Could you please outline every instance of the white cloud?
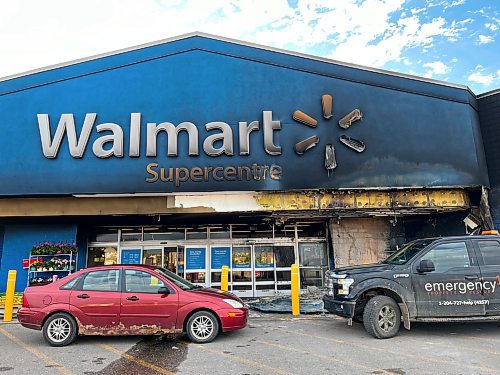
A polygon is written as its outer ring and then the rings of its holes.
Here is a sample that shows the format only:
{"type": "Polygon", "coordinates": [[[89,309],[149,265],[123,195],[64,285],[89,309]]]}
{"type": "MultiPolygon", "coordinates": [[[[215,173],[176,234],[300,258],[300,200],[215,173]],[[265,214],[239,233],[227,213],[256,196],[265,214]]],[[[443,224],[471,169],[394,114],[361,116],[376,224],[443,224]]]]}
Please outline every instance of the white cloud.
{"type": "Polygon", "coordinates": [[[471,82],[481,84],[485,86],[489,86],[495,81],[499,80],[500,78],[500,70],[499,70],[495,73],[485,74],[484,71],[484,67],[481,65],[477,65],[474,72],[469,75],[467,79],[471,82]]]}
{"type": "Polygon", "coordinates": [[[46,0],[42,1],[18,0],[2,3],[0,31],[0,77],[36,68],[141,44],[196,31],[201,31],[228,37],[252,41],[252,36],[255,31],[266,26],[270,23],[294,14],[286,0],[274,0],[270,2],[261,2],[256,7],[253,2],[242,0],[181,1],[127,0],[74,0],[70,2],[63,0],[46,0]]]}
{"type": "Polygon", "coordinates": [[[416,15],[404,18],[400,18],[396,23],[391,24],[387,23],[376,30],[372,28],[373,33],[365,32],[361,34],[354,30],[343,42],[339,43],[331,57],[341,60],[379,67],[384,65],[390,61],[399,61],[402,57],[403,51],[407,48],[420,47],[424,49],[432,47],[435,38],[440,37],[455,38],[458,34],[460,30],[453,26],[447,27],[445,19],[441,17],[435,18],[431,21],[423,24],[416,15]]]}
{"type": "Polygon", "coordinates": [[[485,27],[492,31],[496,31],[498,28],[498,26],[496,24],[492,23],[485,23],[485,27]]]}
{"type": "Polygon", "coordinates": [[[478,44],[486,44],[494,42],[494,41],[493,37],[480,34],[478,37],[478,44]]]}
{"type": "MultiPolygon", "coordinates": [[[[451,74],[444,61],[453,66],[454,60],[436,55],[435,49],[453,41],[482,40],[477,34],[471,39],[463,38],[476,17],[486,17],[483,32],[494,37],[499,25],[497,18],[484,12],[472,18],[444,16],[429,19],[430,7],[451,8],[463,4],[463,0],[427,0],[420,8],[407,0],[299,0],[295,9],[285,0],[141,0],[71,0],[17,0],[3,3],[1,8],[0,37],[0,77],[28,70],[179,35],[194,31],[200,31],[241,40],[314,54],[319,50],[323,56],[367,66],[383,67],[390,62],[401,62],[401,67],[409,69],[425,66],[427,76],[451,74]],[[416,62],[419,56],[429,62],[416,62]],[[408,52],[413,49],[417,55],[408,52]]],[[[481,71],[470,71],[473,80],[492,75],[481,71]]],[[[464,64],[468,59],[458,56],[464,64]]]]}
{"type": "Polygon", "coordinates": [[[465,2],[465,0],[455,0],[450,3],[442,2],[446,4],[444,4],[444,8],[446,11],[446,9],[461,5],[463,5],[465,2]]]}
{"type": "Polygon", "coordinates": [[[417,9],[416,8],[412,9],[411,8],[411,12],[413,15],[418,14],[427,10],[427,8],[425,7],[417,9]]]}
{"type": "Polygon", "coordinates": [[[428,69],[424,75],[424,77],[431,78],[434,74],[441,75],[445,74],[449,72],[449,68],[446,64],[441,61],[434,61],[436,62],[431,62],[423,64],[424,67],[428,69]]]}

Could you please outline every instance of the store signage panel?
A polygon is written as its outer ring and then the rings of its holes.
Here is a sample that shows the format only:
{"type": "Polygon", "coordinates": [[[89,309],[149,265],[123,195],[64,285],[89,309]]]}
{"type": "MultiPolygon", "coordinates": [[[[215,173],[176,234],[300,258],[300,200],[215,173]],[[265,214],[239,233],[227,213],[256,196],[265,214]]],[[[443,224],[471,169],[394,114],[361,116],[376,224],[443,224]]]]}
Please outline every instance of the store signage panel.
{"type": "Polygon", "coordinates": [[[139,249],[122,249],[121,252],[121,263],[124,264],[140,264],[141,262],[141,250],[139,249]]]}
{"type": "Polygon", "coordinates": [[[211,247],[211,269],[221,269],[223,265],[224,266],[230,266],[230,252],[231,248],[229,247],[211,247]]]}
{"type": "Polygon", "coordinates": [[[206,268],[206,248],[186,248],[186,271],[195,270],[201,270],[206,268]]]}
{"type": "MultiPolygon", "coordinates": [[[[331,77],[249,60],[197,51],[127,66],[59,81],[0,96],[0,130],[4,136],[0,137],[1,195],[96,194],[287,190],[389,187],[475,186],[488,184],[482,145],[474,141],[481,138],[476,113],[469,104],[444,100],[435,97],[379,87],[331,77]]],[[[0,89],[9,83],[0,82],[0,89]]],[[[288,58],[283,54],[283,66],[288,58]]]]}

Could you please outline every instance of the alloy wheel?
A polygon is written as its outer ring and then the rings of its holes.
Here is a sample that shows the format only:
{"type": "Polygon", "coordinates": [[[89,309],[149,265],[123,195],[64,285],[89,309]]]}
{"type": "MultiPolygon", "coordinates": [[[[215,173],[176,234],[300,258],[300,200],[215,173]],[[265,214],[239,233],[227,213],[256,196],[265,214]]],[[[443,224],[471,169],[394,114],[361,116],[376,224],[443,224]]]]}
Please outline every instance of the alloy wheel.
{"type": "Polygon", "coordinates": [[[395,326],[396,322],[396,313],[392,307],[390,306],[383,306],[380,310],[378,317],[378,322],[379,326],[383,331],[388,332],[395,326]]]}
{"type": "Polygon", "coordinates": [[[195,318],[192,323],[191,330],[193,336],[200,340],[204,340],[209,337],[213,333],[214,327],[213,321],[208,317],[203,315],[195,318]]]}
{"type": "Polygon", "coordinates": [[[47,333],[50,339],[56,343],[62,342],[70,336],[71,332],[71,326],[70,322],[66,319],[62,318],[58,318],[50,322],[49,327],[48,325],[47,333]]]}

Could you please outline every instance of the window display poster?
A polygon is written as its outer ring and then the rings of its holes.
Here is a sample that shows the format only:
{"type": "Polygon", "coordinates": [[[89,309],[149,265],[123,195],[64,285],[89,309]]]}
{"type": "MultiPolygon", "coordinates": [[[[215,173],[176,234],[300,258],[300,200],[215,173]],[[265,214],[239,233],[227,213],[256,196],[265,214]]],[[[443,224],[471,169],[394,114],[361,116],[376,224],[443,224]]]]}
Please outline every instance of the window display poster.
{"type": "Polygon", "coordinates": [[[273,267],[274,263],[274,257],[273,246],[256,246],[255,249],[255,266],[256,268],[260,268],[273,267]]]}
{"type": "Polygon", "coordinates": [[[212,247],[211,250],[211,269],[221,269],[223,265],[224,266],[230,266],[230,247],[212,247]]]}
{"type": "Polygon", "coordinates": [[[121,263],[124,264],[140,264],[141,258],[141,249],[122,249],[121,252],[121,263]]]}
{"type": "Polygon", "coordinates": [[[250,246],[247,246],[243,247],[233,247],[232,267],[233,269],[238,268],[251,268],[251,248],[250,246]]]}
{"type": "Polygon", "coordinates": [[[206,269],[206,248],[186,248],[186,270],[206,269]]]}

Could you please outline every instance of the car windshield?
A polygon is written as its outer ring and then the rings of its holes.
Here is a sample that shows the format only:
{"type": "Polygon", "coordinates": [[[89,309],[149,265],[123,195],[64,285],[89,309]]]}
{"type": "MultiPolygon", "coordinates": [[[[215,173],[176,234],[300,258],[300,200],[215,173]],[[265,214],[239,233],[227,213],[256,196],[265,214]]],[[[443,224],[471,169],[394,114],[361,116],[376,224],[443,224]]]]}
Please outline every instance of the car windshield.
{"type": "Polygon", "coordinates": [[[388,264],[394,264],[398,265],[407,263],[410,260],[423,249],[436,239],[425,239],[413,241],[405,245],[399,250],[394,253],[381,263],[388,264]]]}
{"type": "Polygon", "coordinates": [[[160,267],[154,269],[155,272],[165,277],[170,281],[183,290],[191,290],[195,289],[200,288],[200,287],[191,283],[183,278],[168,270],[160,267]]]}

